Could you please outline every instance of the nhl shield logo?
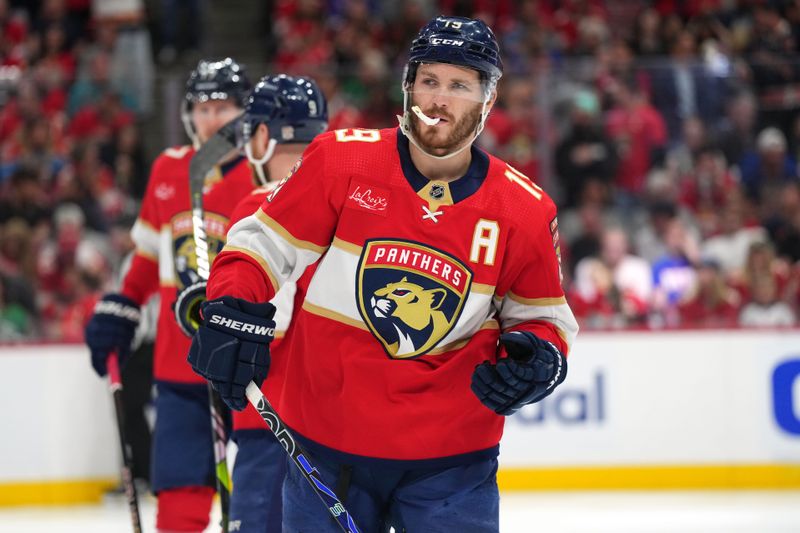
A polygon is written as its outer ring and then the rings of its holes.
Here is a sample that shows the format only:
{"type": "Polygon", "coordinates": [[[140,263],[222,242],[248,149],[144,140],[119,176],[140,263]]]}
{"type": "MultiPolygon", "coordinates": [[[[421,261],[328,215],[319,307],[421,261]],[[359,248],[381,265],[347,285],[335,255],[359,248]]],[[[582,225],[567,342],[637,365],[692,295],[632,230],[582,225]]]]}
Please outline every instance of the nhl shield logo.
{"type": "Polygon", "coordinates": [[[472,271],[458,259],[446,253],[416,242],[384,239],[367,241],[362,251],[357,274],[357,295],[360,314],[373,335],[382,343],[387,354],[392,358],[403,359],[418,357],[429,352],[451,331],[459,317],[471,285],[472,271]]]}

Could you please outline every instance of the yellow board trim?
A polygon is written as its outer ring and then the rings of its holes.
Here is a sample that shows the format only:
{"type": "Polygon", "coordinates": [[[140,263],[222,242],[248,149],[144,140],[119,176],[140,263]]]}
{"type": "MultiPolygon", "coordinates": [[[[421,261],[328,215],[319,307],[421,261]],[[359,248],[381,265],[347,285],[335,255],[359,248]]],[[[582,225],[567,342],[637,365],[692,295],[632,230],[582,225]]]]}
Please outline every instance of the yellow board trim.
{"type": "MultiPolygon", "coordinates": [[[[679,465],[624,467],[626,466],[555,468],[501,468],[498,472],[498,484],[501,491],[624,490],[800,490],[800,464],[777,464],[773,465],[713,465],[701,466],[679,465]]],[[[0,483],[0,507],[35,505],[39,506],[99,503],[107,491],[117,487],[120,482],[116,479],[102,479],[0,483]]]]}
{"type": "Polygon", "coordinates": [[[762,489],[773,490],[781,489],[792,490],[800,489],[800,464],[780,464],[776,465],[674,465],[656,466],[652,465],[631,467],[624,466],[557,468],[512,468],[500,469],[498,473],[498,484],[501,491],[562,490],[758,490],[762,489]]]}
{"type": "Polygon", "coordinates": [[[12,483],[0,483],[0,507],[31,505],[60,505],[73,504],[100,503],[104,494],[111,489],[115,488],[120,484],[118,479],[91,479],[89,480],[24,482],[12,483]]]}

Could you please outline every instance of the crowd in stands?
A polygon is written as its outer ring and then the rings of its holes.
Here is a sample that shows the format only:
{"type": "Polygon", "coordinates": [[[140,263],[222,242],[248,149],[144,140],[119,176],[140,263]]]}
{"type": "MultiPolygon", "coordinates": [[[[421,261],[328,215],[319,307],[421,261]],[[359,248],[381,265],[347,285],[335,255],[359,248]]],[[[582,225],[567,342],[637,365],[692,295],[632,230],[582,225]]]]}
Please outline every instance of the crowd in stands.
{"type": "MultiPolygon", "coordinates": [[[[266,59],[273,71],[315,76],[330,101],[331,127],[392,127],[402,103],[399,81],[409,41],[431,16],[440,13],[480,17],[495,29],[506,67],[497,102],[479,144],[507,161],[545,188],[559,204],[559,231],[565,291],[583,328],[780,327],[795,325],[800,308],[800,43],[800,1],[796,0],[560,0],[458,0],[383,2],[376,0],[278,0],[270,4],[266,59]]],[[[93,14],[89,0],[48,0],[35,13],[0,1],[0,339],[27,338],[78,340],[95,298],[112,284],[114,272],[131,245],[127,232],[146,184],[149,162],[141,147],[139,126],[152,110],[152,86],[131,83],[130,68],[120,64],[119,45],[142,20],[93,14]]]]}

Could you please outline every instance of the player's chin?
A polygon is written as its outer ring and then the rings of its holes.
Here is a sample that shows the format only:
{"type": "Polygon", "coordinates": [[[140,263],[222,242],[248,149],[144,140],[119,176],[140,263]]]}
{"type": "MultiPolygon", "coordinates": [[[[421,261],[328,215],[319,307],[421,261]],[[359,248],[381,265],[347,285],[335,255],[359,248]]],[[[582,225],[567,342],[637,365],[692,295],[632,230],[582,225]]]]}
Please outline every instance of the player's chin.
{"type": "Polygon", "coordinates": [[[426,152],[435,156],[441,157],[449,154],[453,149],[450,144],[436,143],[430,143],[423,146],[426,152]]]}

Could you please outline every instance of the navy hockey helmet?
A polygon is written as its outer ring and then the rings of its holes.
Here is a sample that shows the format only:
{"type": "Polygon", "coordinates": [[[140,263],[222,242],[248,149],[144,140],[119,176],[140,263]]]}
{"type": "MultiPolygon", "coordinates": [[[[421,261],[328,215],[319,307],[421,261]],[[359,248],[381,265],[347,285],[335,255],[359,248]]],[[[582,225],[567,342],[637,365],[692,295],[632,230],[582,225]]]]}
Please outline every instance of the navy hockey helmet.
{"type": "Polygon", "coordinates": [[[422,63],[445,63],[470,68],[479,72],[492,88],[502,75],[503,67],[499,52],[499,46],[492,30],[481,20],[462,17],[439,16],[433,19],[424,26],[412,42],[404,81],[406,85],[413,83],[418,65],[422,63]]]}
{"type": "Polygon", "coordinates": [[[252,84],[246,74],[244,67],[229,57],[221,60],[212,60],[202,59],[191,73],[186,83],[185,95],[181,108],[181,119],[187,134],[195,146],[199,146],[199,141],[190,114],[194,104],[215,100],[232,100],[238,108],[244,108],[248,96],[252,88],[252,84]]]}
{"type": "Polygon", "coordinates": [[[199,61],[197,66],[191,73],[186,84],[185,100],[190,104],[215,100],[225,100],[230,99],[234,101],[238,107],[244,107],[247,98],[252,88],[252,84],[247,76],[245,68],[233,59],[229,57],[221,60],[211,60],[203,59],[199,61]]]}
{"type": "Polygon", "coordinates": [[[282,74],[275,76],[266,76],[259,81],[247,100],[243,117],[242,133],[246,142],[261,123],[268,125],[270,139],[274,139],[276,143],[307,143],[326,130],[328,125],[327,103],[321,90],[311,78],[297,77],[282,74]]]}

